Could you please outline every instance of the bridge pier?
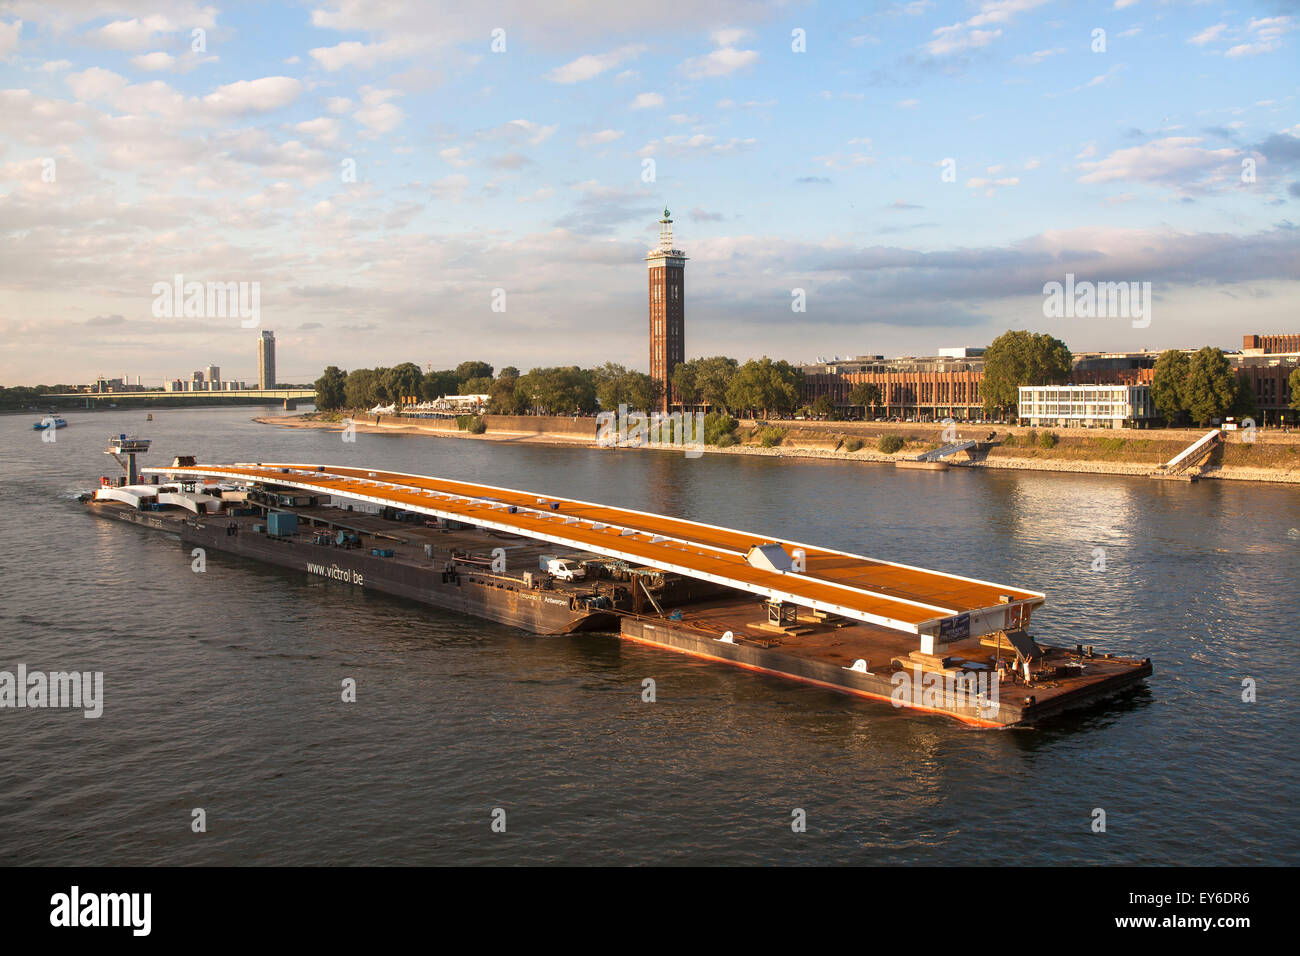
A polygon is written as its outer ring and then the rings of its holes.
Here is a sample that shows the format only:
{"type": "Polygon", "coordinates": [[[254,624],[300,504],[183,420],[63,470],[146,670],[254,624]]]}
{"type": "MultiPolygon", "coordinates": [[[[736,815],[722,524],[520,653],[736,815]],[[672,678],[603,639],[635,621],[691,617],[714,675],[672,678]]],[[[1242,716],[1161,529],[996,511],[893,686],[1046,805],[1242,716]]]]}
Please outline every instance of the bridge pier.
{"type": "Polygon", "coordinates": [[[283,402],[283,406],[284,410],[296,410],[297,406],[296,400],[286,398],[283,402]]]}

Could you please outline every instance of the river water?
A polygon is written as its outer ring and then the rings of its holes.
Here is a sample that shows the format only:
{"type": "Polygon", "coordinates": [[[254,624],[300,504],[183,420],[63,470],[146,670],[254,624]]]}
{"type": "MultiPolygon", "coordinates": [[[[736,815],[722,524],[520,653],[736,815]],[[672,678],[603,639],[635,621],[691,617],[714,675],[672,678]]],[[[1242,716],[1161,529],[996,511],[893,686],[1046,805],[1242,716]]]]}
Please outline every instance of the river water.
{"type": "Polygon", "coordinates": [[[1214,481],[1188,484],[1109,476],[977,471],[919,472],[868,464],[606,450],[365,434],[346,444],[337,433],[253,424],[249,408],[192,410],[73,412],[54,442],[42,442],[27,416],[0,416],[0,573],[8,584],[0,616],[0,669],[103,671],[104,711],[98,720],[68,710],[0,709],[0,863],[227,864],[496,863],[1227,864],[1300,862],[1296,733],[1300,559],[1300,489],[1214,481]],[[108,436],[124,431],[155,439],[146,465],[192,453],[207,461],[290,461],[377,465],[655,511],[1046,591],[1034,628],[1041,639],[1154,659],[1155,676],[1127,700],[1030,730],[989,731],[598,636],[545,637],[213,553],[201,575],[178,540],[89,516],[73,497],[118,467],[102,453],[108,436]],[[341,702],[341,681],[357,680],[357,702],[341,702]],[[641,701],[644,678],[656,680],[656,702],[641,701]],[[792,832],[793,811],[806,812],[807,832],[792,832]],[[506,833],[492,831],[494,809],[505,810],[506,833]],[[194,809],[204,810],[207,832],[192,832],[194,809]],[[1243,703],[1243,681],[1255,681],[1257,700],[1243,703]]]}

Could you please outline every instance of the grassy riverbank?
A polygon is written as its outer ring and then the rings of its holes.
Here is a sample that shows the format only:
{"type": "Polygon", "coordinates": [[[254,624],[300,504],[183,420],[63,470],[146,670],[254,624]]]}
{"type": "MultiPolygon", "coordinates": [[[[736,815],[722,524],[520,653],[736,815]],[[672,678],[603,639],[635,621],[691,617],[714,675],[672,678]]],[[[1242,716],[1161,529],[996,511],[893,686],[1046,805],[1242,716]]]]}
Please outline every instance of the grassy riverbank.
{"type": "MultiPolygon", "coordinates": [[[[959,456],[961,466],[1130,475],[1147,475],[1204,434],[1203,430],[1106,431],[1077,429],[1049,430],[965,424],[953,427],[959,438],[981,441],[973,462],[959,456]]],[[[734,433],[735,443],[726,447],[703,446],[707,453],[890,462],[913,457],[944,444],[944,425],[903,423],[809,422],[741,422],[734,433]],[[887,450],[900,441],[902,445],[892,452],[887,450]]],[[[359,432],[419,434],[492,441],[595,445],[596,419],[555,416],[487,416],[483,416],[486,429],[478,434],[459,428],[456,420],[409,419],[396,416],[356,419],[354,427],[359,432]]],[[[1233,433],[1214,453],[1202,477],[1300,484],[1300,433],[1258,432],[1252,443],[1233,433]]],[[[343,429],[343,416],[320,413],[255,420],[282,426],[343,429]]]]}

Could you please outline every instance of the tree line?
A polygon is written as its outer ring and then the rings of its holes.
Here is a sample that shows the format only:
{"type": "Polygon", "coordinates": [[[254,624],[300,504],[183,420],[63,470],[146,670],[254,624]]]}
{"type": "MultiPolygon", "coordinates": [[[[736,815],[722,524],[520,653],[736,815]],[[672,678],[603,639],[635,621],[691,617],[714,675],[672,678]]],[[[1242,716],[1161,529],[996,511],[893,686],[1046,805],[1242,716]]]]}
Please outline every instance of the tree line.
{"type": "Polygon", "coordinates": [[[75,404],[77,399],[42,399],[42,395],[51,393],[76,391],[78,386],[69,385],[35,386],[0,386],[0,409],[18,409],[34,407],[46,408],[52,405],[66,406],[75,404]]]}
{"type": "MultiPolygon", "coordinates": [[[[1161,353],[1156,361],[1152,386],[1152,401],[1170,426],[1189,422],[1206,426],[1229,415],[1240,418],[1259,416],[1257,399],[1248,379],[1234,370],[1224,353],[1218,348],[1205,347],[1190,355],[1180,350],[1168,350],[1161,353]]],[[[1296,376],[1292,373],[1293,395],[1296,376]]]]}
{"type": "MultiPolygon", "coordinates": [[[[498,371],[484,361],[465,361],[454,369],[425,371],[410,362],[387,368],[364,368],[345,371],[330,365],[315,383],[317,408],[328,411],[369,408],[414,396],[427,400],[458,394],[487,394],[487,411],[499,414],[593,414],[598,408],[651,410],[662,400],[662,385],[646,374],[611,362],[591,369],[574,366],[538,367],[524,373],[511,365],[498,371]]],[[[698,357],[675,366],[671,381],[675,403],[690,408],[709,408],[725,414],[758,417],[789,414],[803,407],[804,372],[787,362],[764,357],[742,363],[727,356],[698,357]]],[[[1206,425],[1229,414],[1241,417],[1257,415],[1257,401],[1247,379],[1235,371],[1221,349],[1206,347],[1192,354],[1173,349],[1161,353],[1156,361],[1152,388],[1155,407],[1170,426],[1191,422],[1206,425]]],[[[1074,358],[1065,343],[1051,335],[1020,330],[997,336],[986,351],[980,392],[985,411],[1004,415],[1017,408],[1020,386],[1062,385],[1070,381],[1074,358]]],[[[849,396],[850,404],[873,410],[882,402],[882,390],[873,382],[856,383],[849,396]]],[[[811,412],[833,418],[837,408],[825,394],[812,403],[811,412]]],[[[1292,406],[1300,409],[1300,372],[1291,375],[1292,406]]]]}
{"type": "MultiPolygon", "coordinates": [[[[1153,373],[1152,402],[1169,427],[1190,423],[1206,426],[1229,415],[1245,418],[1258,416],[1257,399],[1247,378],[1237,372],[1221,349],[1207,346],[1192,354],[1179,350],[1166,350],[1158,356],[1153,373]]],[[[1017,406],[1019,386],[1060,385],[1069,382],[1073,365],[1073,356],[1063,342],[1049,335],[1010,330],[993,341],[985,353],[981,392],[985,410],[1002,412],[1017,406]]],[[[1292,394],[1300,380],[1293,372],[1292,394]]],[[[1300,398],[1293,397],[1293,408],[1300,398]]]]}
{"type": "MultiPolygon", "coordinates": [[[[515,366],[496,370],[486,362],[467,361],[450,370],[424,370],[410,361],[393,367],[345,370],[329,365],[315,383],[317,407],[322,410],[361,409],[398,402],[410,395],[431,401],[446,395],[487,394],[487,411],[498,414],[592,414],[599,408],[614,410],[621,404],[633,410],[650,410],[662,400],[662,385],[647,374],[611,362],[589,370],[577,366],[539,367],[522,374],[515,366]]],[[[676,402],[689,406],[708,406],[725,413],[786,414],[799,407],[803,388],[803,372],[786,362],[763,358],[742,363],[733,358],[718,356],[687,361],[677,366],[671,379],[676,402]]]]}

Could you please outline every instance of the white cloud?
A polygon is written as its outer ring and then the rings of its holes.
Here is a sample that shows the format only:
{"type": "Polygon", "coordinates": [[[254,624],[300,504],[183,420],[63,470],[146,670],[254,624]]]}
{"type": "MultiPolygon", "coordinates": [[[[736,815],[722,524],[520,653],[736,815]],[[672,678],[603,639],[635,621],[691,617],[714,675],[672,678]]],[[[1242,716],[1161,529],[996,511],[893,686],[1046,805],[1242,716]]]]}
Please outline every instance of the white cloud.
{"type": "Polygon", "coordinates": [[[213,113],[229,116],[273,111],[294,102],[303,88],[297,79],[283,76],[273,76],[252,80],[245,80],[221,86],[201,100],[205,107],[213,113]]]}
{"type": "Polygon", "coordinates": [[[986,0],[975,15],[962,22],[935,29],[932,34],[934,39],[925,44],[926,51],[936,57],[971,49],[977,49],[986,46],[1003,34],[1001,29],[979,29],[997,24],[1008,24],[1016,14],[1041,6],[1047,0],[986,0]]]}
{"type": "Polygon", "coordinates": [[[244,201],[247,207],[257,210],[288,206],[293,205],[297,198],[297,190],[287,182],[275,182],[256,194],[248,196],[244,201]]]}
{"type": "Polygon", "coordinates": [[[820,162],[827,168],[838,170],[847,170],[855,167],[870,166],[877,164],[876,159],[860,152],[856,152],[844,157],[838,153],[813,157],[814,161],[820,162]]]}
{"type": "Polygon", "coordinates": [[[345,97],[330,97],[325,100],[325,107],[328,112],[336,115],[340,115],[349,112],[352,108],[354,102],[350,99],[345,97]]]}
{"type": "Polygon", "coordinates": [[[516,144],[539,145],[551,137],[559,126],[553,124],[544,126],[526,119],[515,119],[477,134],[483,140],[504,140],[516,144]]]}
{"type": "Polygon", "coordinates": [[[925,45],[928,52],[937,57],[964,50],[984,47],[1002,35],[1002,31],[998,29],[989,31],[975,30],[964,31],[960,24],[939,28],[934,31],[935,39],[925,45]]]}
{"type": "Polygon", "coordinates": [[[40,69],[45,72],[58,72],[70,68],[72,65],[71,61],[62,59],[60,60],[48,61],[42,64],[40,69]]]}
{"type": "Polygon", "coordinates": [[[1087,183],[1100,183],[1130,180],[1182,185],[1188,185],[1228,165],[1236,165],[1239,152],[1230,148],[1211,150],[1200,147],[1201,139],[1192,137],[1169,137],[1139,146],[1118,150],[1101,160],[1079,163],[1079,169],[1085,173],[1078,180],[1087,183]]]}
{"type": "Polygon", "coordinates": [[[653,92],[644,92],[637,95],[630,105],[630,108],[636,110],[661,107],[664,103],[664,98],[661,94],[653,92]]]}
{"type": "Polygon", "coordinates": [[[901,109],[915,109],[919,104],[919,100],[915,99],[906,99],[897,101],[896,106],[901,109]]]}
{"type": "MultiPolygon", "coordinates": [[[[142,49],[155,44],[161,35],[172,33],[179,29],[179,25],[163,15],[153,15],[145,17],[112,22],[90,33],[89,38],[97,45],[119,50],[129,50],[142,49]]],[[[201,26],[209,24],[193,24],[201,26]]]]}
{"type": "Polygon", "coordinates": [[[1269,18],[1258,19],[1252,18],[1246,29],[1249,39],[1228,49],[1224,55],[1230,57],[1256,55],[1275,51],[1281,47],[1283,35],[1295,28],[1295,22],[1288,15],[1269,18]]]}
{"type": "Polygon", "coordinates": [[[311,139],[322,146],[330,146],[337,142],[340,134],[341,126],[339,120],[331,117],[320,117],[295,124],[293,128],[296,132],[311,139]]]}
{"type": "Polygon", "coordinates": [[[1065,47],[1057,47],[1038,51],[1016,57],[1016,63],[1035,64],[1042,62],[1050,57],[1062,54],[1066,52],[1065,47]]]}
{"type": "Polygon", "coordinates": [[[440,157],[451,166],[461,168],[473,165],[474,160],[466,156],[463,147],[457,146],[442,149],[439,153],[440,157]]]}
{"type": "MultiPolygon", "coordinates": [[[[426,50],[433,44],[428,36],[416,31],[400,31],[381,41],[368,43],[356,41],[345,41],[330,47],[320,47],[309,50],[309,55],[323,68],[329,71],[335,71],[347,68],[370,69],[387,62],[412,57],[426,50]]],[[[319,11],[313,11],[314,22],[319,11]]]]}
{"type": "Polygon", "coordinates": [[[353,113],[353,118],[368,129],[367,139],[385,133],[390,132],[403,122],[405,115],[401,108],[387,101],[395,96],[401,95],[399,90],[387,89],[362,88],[360,107],[353,113]]]}
{"type": "Polygon", "coordinates": [[[451,201],[459,200],[469,184],[469,178],[463,174],[453,174],[431,183],[431,190],[436,198],[451,201]]]}
{"type": "Polygon", "coordinates": [[[738,50],[733,47],[724,47],[707,54],[687,59],[680,67],[690,79],[701,79],[722,76],[753,65],[760,59],[759,52],[752,50],[738,50]]]}
{"type": "Polygon", "coordinates": [[[637,153],[642,157],[663,153],[671,155],[685,155],[695,153],[729,154],[749,149],[758,144],[755,138],[732,138],[728,140],[720,140],[710,135],[698,133],[693,135],[677,134],[670,134],[659,140],[653,140],[637,153]]]}
{"type": "Polygon", "coordinates": [[[145,71],[164,71],[170,69],[176,58],[168,53],[160,51],[132,57],[130,62],[138,69],[145,71]]]}
{"type": "Polygon", "coordinates": [[[17,48],[20,38],[23,24],[23,20],[19,19],[8,23],[0,22],[0,57],[7,56],[17,48]]]}
{"type": "Polygon", "coordinates": [[[644,52],[645,47],[641,45],[627,45],[606,53],[585,55],[552,70],[545,75],[554,83],[569,84],[592,79],[601,74],[644,52]]]}
{"type": "Polygon", "coordinates": [[[578,139],[578,145],[585,148],[595,145],[603,145],[616,141],[624,135],[624,131],[619,130],[608,129],[594,133],[581,135],[578,139]]]}
{"type": "Polygon", "coordinates": [[[733,28],[729,29],[720,29],[713,32],[710,37],[715,46],[722,47],[732,47],[751,36],[751,31],[743,28],[733,28]]]}
{"type": "Polygon", "coordinates": [[[1199,46],[1203,46],[1217,39],[1227,28],[1226,24],[1221,23],[1206,28],[1197,34],[1189,38],[1187,42],[1199,46]]]}

